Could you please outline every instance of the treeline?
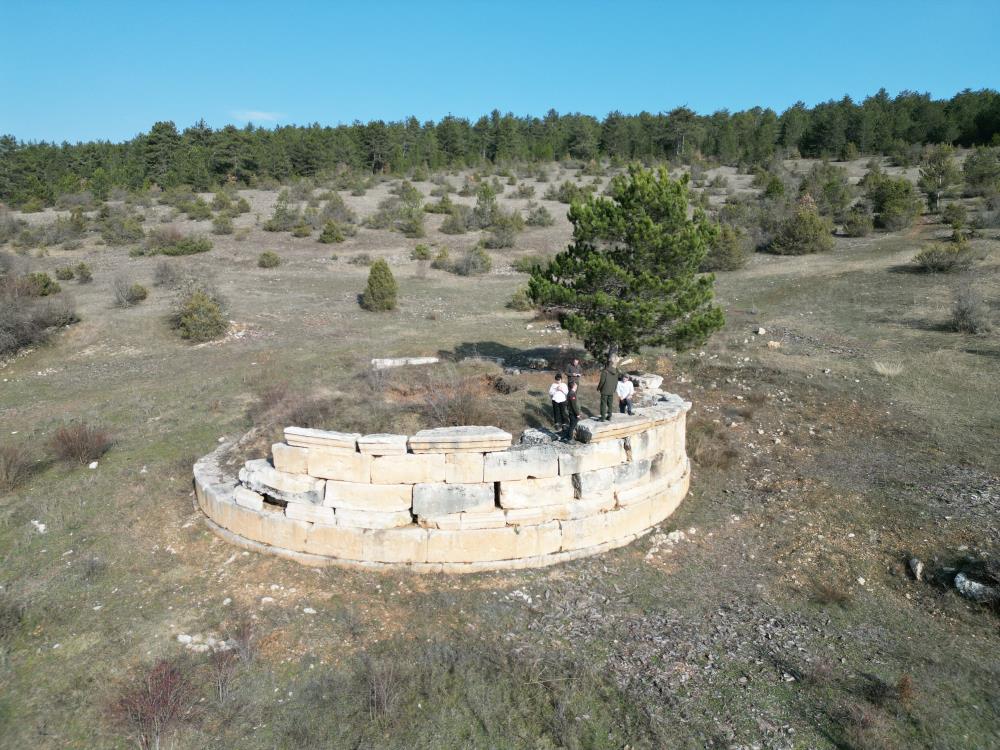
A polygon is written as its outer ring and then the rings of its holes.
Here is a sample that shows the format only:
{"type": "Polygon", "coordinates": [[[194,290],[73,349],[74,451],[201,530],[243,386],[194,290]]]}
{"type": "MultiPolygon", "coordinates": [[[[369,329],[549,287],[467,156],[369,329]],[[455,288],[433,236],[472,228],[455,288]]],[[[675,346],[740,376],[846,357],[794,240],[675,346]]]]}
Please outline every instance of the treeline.
{"type": "Polygon", "coordinates": [[[202,121],[180,132],[172,122],[156,122],[149,131],[123,143],[95,142],[68,144],[19,142],[13,136],[0,136],[0,200],[13,205],[52,204],[59,196],[86,191],[103,200],[114,187],[132,191],[155,184],[165,189],[182,184],[203,191],[225,182],[251,185],[342,170],[382,173],[532,161],[612,159],[619,162],[706,159],[747,168],[769,162],[776,156],[795,155],[841,159],[867,154],[897,154],[904,162],[913,148],[930,142],[968,146],[1000,142],[1000,94],[994,90],[964,91],[946,100],[906,91],[892,98],[883,89],[859,104],[847,97],[808,108],[800,102],[781,113],[759,107],[734,113],[723,110],[706,116],[681,107],[668,113],[625,115],[615,111],[601,120],[587,115],[550,112],[543,117],[517,117],[495,111],[475,122],[451,116],[421,124],[416,118],[395,122],[376,121],[331,127],[314,125],[267,128],[227,126],[215,131],[202,121]]]}

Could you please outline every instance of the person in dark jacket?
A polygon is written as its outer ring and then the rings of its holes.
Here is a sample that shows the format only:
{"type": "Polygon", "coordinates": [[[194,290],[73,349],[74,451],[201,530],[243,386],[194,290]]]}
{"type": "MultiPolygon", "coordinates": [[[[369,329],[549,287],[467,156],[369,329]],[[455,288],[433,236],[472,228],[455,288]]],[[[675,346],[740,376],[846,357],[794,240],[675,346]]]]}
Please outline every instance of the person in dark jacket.
{"type": "Polygon", "coordinates": [[[567,442],[572,440],[574,436],[576,427],[581,413],[579,408],[577,396],[578,392],[578,386],[576,382],[572,382],[569,387],[566,404],[568,416],[567,428],[563,438],[567,442]]]}
{"type": "Polygon", "coordinates": [[[618,374],[609,361],[601,372],[598,387],[600,399],[600,421],[611,421],[612,408],[618,382],[618,374]]]}
{"type": "Polygon", "coordinates": [[[568,380],[568,385],[576,383],[578,386],[583,375],[583,371],[580,362],[579,358],[574,358],[567,370],[568,380]]]}

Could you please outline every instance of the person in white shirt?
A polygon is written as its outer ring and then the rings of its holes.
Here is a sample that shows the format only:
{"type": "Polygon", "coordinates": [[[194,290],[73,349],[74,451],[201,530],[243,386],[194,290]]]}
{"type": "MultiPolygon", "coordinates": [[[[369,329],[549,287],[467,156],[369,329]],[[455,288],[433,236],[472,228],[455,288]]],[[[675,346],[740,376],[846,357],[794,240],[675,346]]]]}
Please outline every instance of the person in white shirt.
{"type": "Polygon", "coordinates": [[[549,393],[552,404],[552,411],[554,424],[557,431],[562,429],[567,424],[568,420],[566,412],[566,403],[568,392],[566,384],[562,382],[562,375],[558,373],[554,376],[554,381],[550,386],[549,393]]]}
{"type": "Polygon", "coordinates": [[[616,387],[616,393],[619,399],[619,413],[632,415],[632,397],[635,391],[634,385],[628,375],[622,374],[616,387]]]}

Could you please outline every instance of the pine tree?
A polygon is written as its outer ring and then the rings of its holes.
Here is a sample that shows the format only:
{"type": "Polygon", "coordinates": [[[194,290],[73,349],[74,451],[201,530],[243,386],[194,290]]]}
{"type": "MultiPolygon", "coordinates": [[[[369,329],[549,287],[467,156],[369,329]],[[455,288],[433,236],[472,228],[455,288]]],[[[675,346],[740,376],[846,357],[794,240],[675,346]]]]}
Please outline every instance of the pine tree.
{"type": "Polygon", "coordinates": [[[395,309],[397,299],[398,285],[385,259],[378,259],[371,266],[365,291],[362,296],[361,305],[364,309],[371,311],[385,311],[395,309]]]}
{"type": "Polygon", "coordinates": [[[932,149],[926,159],[925,164],[921,167],[918,186],[926,192],[928,209],[931,213],[937,211],[941,195],[961,179],[961,174],[952,156],[953,150],[949,145],[941,145],[932,149]]]}
{"type": "Polygon", "coordinates": [[[533,271],[528,293],[535,304],[556,307],[563,326],[579,338],[593,355],[602,359],[635,352],[644,346],[672,346],[680,348],[700,343],[724,324],[722,309],[713,303],[714,276],[697,272],[718,229],[700,209],[688,220],[688,176],[673,181],[664,167],[651,171],[634,165],[624,174],[612,179],[609,198],[592,196],[572,204],[568,215],[573,227],[573,243],[546,266],[533,271]]]}

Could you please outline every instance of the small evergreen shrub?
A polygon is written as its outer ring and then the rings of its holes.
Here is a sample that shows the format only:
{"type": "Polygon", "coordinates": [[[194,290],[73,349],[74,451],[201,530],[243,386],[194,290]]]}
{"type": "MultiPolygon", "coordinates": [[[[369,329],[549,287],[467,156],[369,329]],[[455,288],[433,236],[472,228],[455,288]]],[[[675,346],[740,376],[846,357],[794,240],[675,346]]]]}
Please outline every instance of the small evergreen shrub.
{"type": "Polygon", "coordinates": [[[530,199],[534,197],[536,192],[535,186],[522,183],[517,186],[513,193],[513,197],[520,199],[530,199]]]}
{"type": "Polygon", "coordinates": [[[450,199],[446,192],[440,199],[439,201],[425,204],[423,210],[428,213],[445,214],[451,214],[456,204],[450,199]]]}
{"type": "Polygon", "coordinates": [[[312,232],[312,227],[306,223],[295,225],[292,230],[292,236],[299,238],[309,237],[312,232]]]}
{"type": "Polygon", "coordinates": [[[212,226],[212,233],[218,235],[228,235],[233,233],[234,227],[232,218],[227,215],[221,214],[213,219],[212,226]]]}
{"type": "Polygon", "coordinates": [[[119,212],[115,212],[109,215],[101,221],[100,228],[101,237],[108,245],[117,246],[129,244],[140,240],[145,236],[141,221],[136,217],[119,212]]]}
{"type": "Polygon", "coordinates": [[[271,218],[266,221],[263,226],[263,230],[272,232],[283,231],[290,231],[302,221],[301,212],[297,209],[290,207],[289,202],[290,198],[287,190],[283,190],[279,195],[274,208],[271,218]]]}
{"type": "Polygon", "coordinates": [[[424,244],[418,244],[411,253],[411,260],[426,261],[432,259],[432,253],[430,247],[424,244]]]}
{"type": "Polygon", "coordinates": [[[207,220],[212,218],[212,211],[211,207],[205,200],[200,197],[196,197],[195,199],[184,203],[178,206],[181,211],[187,215],[189,219],[197,221],[207,220]]]}
{"type": "Polygon", "coordinates": [[[431,262],[431,267],[438,270],[447,270],[450,265],[450,255],[447,248],[443,248],[442,247],[431,262]]]}
{"type": "Polygon", "coordinates": [[[534,309],[534,304],[529,295],[527,287],[523,286],[515,291],[507,305],[508,308],[518,311],[525,312],[534,309]]]}
{"type": "Polygon", "coordinates": [[[539,204],[529,206],[529,211],[525,222],[528,226],[539,227],[546,227],[554,224],[554,219],[548,210],[544,205],[539,204]]]}
{"type": "Polygon", "coordinates": [[[913,261],[920,270],[931,273],[945,273],[968,270],[972,263],[972,256],[966,243],[932,243],[923,249],[914,257],[913,261]]]}
{"type": "Polygon", "coordinates": [[[134,283],[126,277],[120,276],[114,279],[112,285],[113,296],[116,306],[124,309],[131,307],[147,298],[148,294],[148,290],[140,284],[134,283]]]}
{"type": "Polygon", "coordinates": [[[172,326],[182,338],[195,342],[203,342],[215,339],[224,334],[229,327],[219,300],[204,289],[197,288],[180,297],[171,317],[172,326]]]}
{"type": "Polygon", "coordinates": [[[471,211],[467,206],[462,205],[455,207],[449,216],[445,219],[440,228],[441,233],[453,235],[458,234],[465,234],[468,230],[468,224],[470,219],[471,211]]]}
{"type": "Polygon", "coordinates": [[[454,273],[464,276],[482,275],[488,273],[492,267],[492,259],[485,249],[477,246],[467,251],[464,256],[449,269],[454,273]]]}
{"type": "Polygon", "coordinates": [[[768,247],[770,252],[783,255],[798,255],[830,251],[833,247],[832,222],[819,214],[813,205],[806,201],[800,205],[792,216],[780,224],[777,234],[768,247]]]}
{"type": "Polygon", "coordinates": [[[172,262],[164,260],[158,263],[154,270],[154,285],[159,287],[176,288],[180,283],[182,278],[182,274],[176,265],[172,262]]]}
{"type": "Polygon", "coordinates": [[[909,227],[920,212],[923,204],[911,182],[904,178],[895,179],[880,172],[871,172],[865,177],[866,195],[873,208],[876,226],[891,231],[897,231],[909,227]]]}
{"type": "Polygon", "coordinates": [[[84,262],[80,262],[73,269],[78,282],[82,284],[89,283],[93,280],[93,275],[90,266],[84,262]]]}
{"type": "Polygon", "coordinates": [[[263,251],[258,257],[257,263],[258,267],[265,269],[269,269],[277,267],[281,264],[281,259],[279,255],[272,251],[263,251]]]}
{"type": "Polygon", "coordinates": [[[25,275],[23,288],[27,295],[33,297],[44,297],[59,293],[61,290],[59,283],[55,281],[45,272],[36,272],[25,275]]]}
{"type": "Polygon", "coordinates": [[[366,288],[361,299],[361,306],[365,309],[371,311],[386,311],[395,309],[397,301],[398,285],[385,259],[379,259],[372,264],[370,269],[366,288]]]}
{"type": "Polygon", "coordinates": [[[594,191],[593,186],[586,186],[578,185],[569,181],[565,181],[558,186],[552,184],[543,196],[547,200],[555,200],[567,204],[584,200],[588,195],[594,191]]]}
{"type": "Polygon", "coordinates": [[[968,219],[968,211],[965,205],[957,202],[951,202],[944,207],[941,214],[942,221],[953,228],[959,230],[964,227],[968,219]]]}
{"type": "Polygon", "coordinates": [[[182,238],[173,244],[161,248],[159,252],[168,256],[183,256],[208,252],[213,248],[213,244],[207,237],[190,235],[182,238]]]}
{"type": "Polygon", "coordinates": [[[709,246],[708,251],[699,270],[708,272],[717,271],[732,271],[743,267],[749,259],[749,255],[746,236],[739,228],[726,224],[722,224],[715,238],[709,246]]]}
{"type": "Polygon", "coordinates": [[[74,279],[74,272],[72,267],[60,267],[55,270],[55,276],[57,280],[64,281],[68,281],[74,279]]]}
{"type": "Polygon", "coordinates": [[[352,265],[365,266],[371,266],[374,262],[372,257],[367,253],[358,253],[350,258],[348,262],[352,265]]]}
{"type": "Polygon", "coordinates": [[[873,231],[874,225],[874,218],[871,212],[866,205],[859,203],[854,206],[848,211],[844,221],[844,233],[849,237],[864,237],[868,235],[873,231]]]}
{"type": "Polygon", "coordinates": [[[331,220],[325,223],[317,241],[324,244],[340,243],[345,241],[346,237],[343,229],[338,222],[331,220]]]}

